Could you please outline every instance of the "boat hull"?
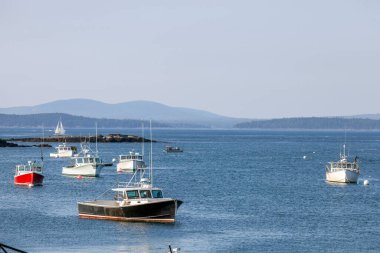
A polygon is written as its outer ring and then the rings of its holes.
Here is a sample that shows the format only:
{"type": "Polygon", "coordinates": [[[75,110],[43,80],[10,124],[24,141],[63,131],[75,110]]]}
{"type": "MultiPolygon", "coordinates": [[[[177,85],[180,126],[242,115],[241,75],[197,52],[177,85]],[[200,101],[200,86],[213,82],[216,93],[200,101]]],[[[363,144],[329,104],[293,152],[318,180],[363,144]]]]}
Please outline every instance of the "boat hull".
{"type": "Polygon", "coordinates": [[[73,166],[67,166],[62,168],[62,173],[63,175],[74,176],[80,176],[93,177],[97,177],[100,175],[101,169],[105,166],[102,164],[85,164],[87,165],[73,166]]]}
{"type": "Polygon", "coordinates": [[[134,160],[131,160],[127,161],[123,161],[118,163],[117,166],[117,172],[128,172],[133,173],[138,169],[146,168],[145,162],[143,161],[134,160]]]}
{"type": "Polygon", "coordinates": [[[50,153],[50,157],[55,158],[68,158],[73,157],[74,153],[71,151],[64,151],[66,152],[50,153]]]}
{"type": "Polygon", "coordinates": [[[42,186],[44,177],[42,174],[34,172],[29,172],[31,173],[26,173],[14,176],[14,184],[17,185],[23,185],[31,187],[34,186],[42,186]]]}
{"type": "Polygon", "coordinates": [[[159,201],[130,205],[121,205],[116,201],[103,201],[101,200],[85,202],[78,202],[78,209],[80,218],[103,219],[121,221],[144,222],[174,223],[177,209],[182,203],[182,201],[173,199],[164,199],[159,201]]]}
{"type": "Polygon", "coordinates": [[[326,173],[326,181],[332,182],[343,183],[357,183],[358,177],[359,177],[359,173],[349,170],[339,170],[341,171],[327,172],[326,173]]]}

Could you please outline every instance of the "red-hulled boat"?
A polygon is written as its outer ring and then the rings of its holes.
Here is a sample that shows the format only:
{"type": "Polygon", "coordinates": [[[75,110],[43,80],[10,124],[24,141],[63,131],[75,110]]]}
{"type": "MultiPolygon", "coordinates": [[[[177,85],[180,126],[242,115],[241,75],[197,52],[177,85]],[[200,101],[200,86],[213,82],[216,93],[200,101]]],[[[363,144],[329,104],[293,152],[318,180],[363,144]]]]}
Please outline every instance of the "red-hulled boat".
{"type": "Polygon", "coordinates": [[[42,165],[39,164],[34,161],[28,161],[28,163],[24,165],[17,165],[16,168],[16,173],[14,177],[14,184],[19,185],[23,185],[31,187],[35,186],[39,186],[42,185],[44,177],[42,169],[43,171],[42,165]]]}

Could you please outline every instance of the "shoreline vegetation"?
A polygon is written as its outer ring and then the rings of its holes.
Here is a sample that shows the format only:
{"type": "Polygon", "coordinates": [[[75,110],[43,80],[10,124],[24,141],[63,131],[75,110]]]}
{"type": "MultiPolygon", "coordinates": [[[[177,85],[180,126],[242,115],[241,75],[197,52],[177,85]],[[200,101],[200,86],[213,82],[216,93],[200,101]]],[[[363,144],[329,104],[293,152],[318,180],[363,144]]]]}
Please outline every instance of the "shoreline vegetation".
{"type": "MultiPolygon", "coordinates": [[[[232,124],[228,127],[217,127],[217,124],[210,123],[206,124],[195,122],[171,121],[173,122],[152,121],[156,129],[222,129],[239,129],[272,130],[340,130],[344,129],[349,130],[367,130],[376,131],[380,130],[380,119],[339,117],[299,117],[297,118],[285,118],[254,120],[241,120],[241,122],[236,124],[232,124]]],[[[16,115],[0,114],[0,128],[40,128],[42,127],[54,129],[58,119],[62,119],[66,128],[77,129],[82,129],[94,128],[96,123],[99,129],[139,129],[143,125],[147,125],[150,123],[146,120],[122,119],[124,120],[85,117],[59,113],[46,113],[42,114],[16,115]]]]}
{"type": "Polygon", "coordinates": [[[283,118],[279,119],[259,120],[254,120],[247,122],[240,123],[235,125],[234,128],[241,129],[254,129],[277,130],[345,130],[380,130],[380,120],[371,119],[355,118],[350,118],[336,117],[332,118],[326,117],[304,117],[302,118],[283,118]]]}

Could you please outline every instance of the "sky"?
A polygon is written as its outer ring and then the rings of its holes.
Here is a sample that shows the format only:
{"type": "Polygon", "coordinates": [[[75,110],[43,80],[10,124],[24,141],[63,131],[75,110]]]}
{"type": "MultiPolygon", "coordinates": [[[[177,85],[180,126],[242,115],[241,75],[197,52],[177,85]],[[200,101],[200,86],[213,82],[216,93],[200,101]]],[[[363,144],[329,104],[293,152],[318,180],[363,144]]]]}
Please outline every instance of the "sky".
{"type": "Polygon", "coordinates": [[[61,99],[88,98],[108,103],[117,103],[138,100],[146,100],[158,102],[171,106],[186,107],[205,110],[227,116],[251,118],[267,118],[313,116],[338,116],[375,113],[380,113],[380,0],[327,0],[303,1],[208,0],[94,1],[69,0],[61,1],[24,1],[0,0],[0,108],[9,107],[35,105],[61,99]]]}

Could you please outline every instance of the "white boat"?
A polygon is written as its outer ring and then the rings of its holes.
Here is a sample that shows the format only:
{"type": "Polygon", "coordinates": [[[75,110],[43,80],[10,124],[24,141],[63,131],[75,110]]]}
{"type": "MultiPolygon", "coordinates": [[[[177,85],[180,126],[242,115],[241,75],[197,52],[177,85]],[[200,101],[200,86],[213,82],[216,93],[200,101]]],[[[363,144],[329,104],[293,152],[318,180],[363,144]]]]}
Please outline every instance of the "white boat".
{"type": "Polygon", "coordinates": [[[133,150],[131,151],[130,151],[128,155],[120,155],[119,158],[117,165],[117,172],[128,172],[133,173],[137,170],[146,168],[146,165],[143,158],[143,155],[133,150]]]}
{"type": "Polygon", "coordinates": [[[349,162],[346,155],[345,150],[346,146],[344,144],[343,146],[343,154],[340,154],[340,160],[337,162],[329,162],[326,166],[326,181],[332,182],[343,183],[357,183],[358,178],[360,174],[360,170],[357,158],[355,158],[353,162],[349,162]]]}
{"type": "Polygon", "coordinates": [[[67,146],[66,143],[64,143],[59,145],[55,148],[56,150],[56,152],[54,153],[50,153],[50,157],[57,158],[66,158],[75,156],[77,153],[77,147],[75,146],[67,146]]]}
{"type": "Polygon", "coordinates": [[[92,152],[86,142],[81,144],[81,152],[76,156],[71,158],[73,162],[72,165],[66,166],[63,167],[62,172],[63,175],[74,176],[97,177],[100,175],[101,170],[105,165],[99,157],[97,151],[96,153],[92,152]]]}
{"type": "Polygon", "coordinates": [[[62,122],[61,118],[58,122],[58,123],[54,131],[55,134],[58,135],[63,135],[65,134],[65,130],[62,123],[62,122]]]}

